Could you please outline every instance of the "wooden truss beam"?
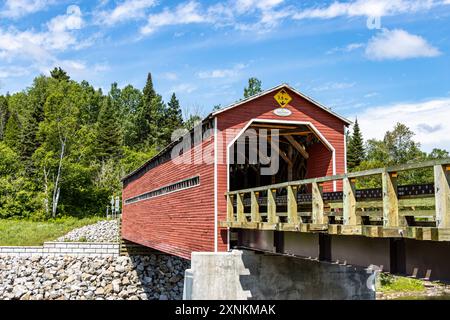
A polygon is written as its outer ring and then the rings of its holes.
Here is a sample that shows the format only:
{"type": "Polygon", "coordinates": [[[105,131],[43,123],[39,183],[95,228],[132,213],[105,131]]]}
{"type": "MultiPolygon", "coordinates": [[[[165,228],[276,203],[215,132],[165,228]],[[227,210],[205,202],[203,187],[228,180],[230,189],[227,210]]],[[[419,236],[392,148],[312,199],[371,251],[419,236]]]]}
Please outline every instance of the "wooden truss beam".
{"type": "Polygon", "coordinates": [[[287,135],[289,136],[285,136],[285,137],[298,152],[306,159],[310,158],[309,157],[309,155],[305,147],[291,136],[287,135]]]}

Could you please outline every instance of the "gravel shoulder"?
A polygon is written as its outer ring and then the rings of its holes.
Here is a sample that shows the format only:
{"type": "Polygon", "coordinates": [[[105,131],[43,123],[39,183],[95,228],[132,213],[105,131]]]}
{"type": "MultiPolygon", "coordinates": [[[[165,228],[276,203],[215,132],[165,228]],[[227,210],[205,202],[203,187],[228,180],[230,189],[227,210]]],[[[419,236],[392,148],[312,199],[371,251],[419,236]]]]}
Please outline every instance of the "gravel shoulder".
{"type": "Polygon", "coordinates": [[[96,223],[79,228],[75,229],[71,231],[65,235],[56,239],[56,241],[61,242],[119,242],[119,225],[117,220],[104,220],[96,223]]]}

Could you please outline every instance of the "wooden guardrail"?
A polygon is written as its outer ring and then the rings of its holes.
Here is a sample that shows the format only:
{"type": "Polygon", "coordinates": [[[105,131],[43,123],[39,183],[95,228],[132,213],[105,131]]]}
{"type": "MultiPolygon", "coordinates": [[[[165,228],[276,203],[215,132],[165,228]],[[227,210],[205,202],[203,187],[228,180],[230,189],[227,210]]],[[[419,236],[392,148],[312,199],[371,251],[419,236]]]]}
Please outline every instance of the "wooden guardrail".
{"type": "Polygon", "coordinates": [[[444,159],[412,164],[401,165],[339,175],[322,177],[289,182],[230,192],[226,193],[227,203],[227,220],[220,223],[221,227],[266,230],[309,232],[321,232],[337,235],[361,235],[371,237],[402,237],[423,240],[450,241],[450,159],[444,159]],[[398,175],[406,171],[433,167],[434,179],[432,184],[397,186],[398,175]],[[357,190],[355,184],[358,179],[377,175],[381,177],[381,188],[357,190]],[[342,192],[323,192],[323,183],[342,181],[342,192]]]}

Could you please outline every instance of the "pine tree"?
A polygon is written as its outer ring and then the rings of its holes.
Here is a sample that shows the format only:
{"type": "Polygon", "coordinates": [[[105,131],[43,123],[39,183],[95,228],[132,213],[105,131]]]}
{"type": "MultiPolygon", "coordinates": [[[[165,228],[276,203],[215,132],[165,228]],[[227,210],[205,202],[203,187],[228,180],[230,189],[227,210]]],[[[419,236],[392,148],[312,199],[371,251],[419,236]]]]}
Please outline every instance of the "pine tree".
{"type": "Polygon", "coordinates": [[[148,74],[146,85],[143,90],[143,102],[140,110],[138,110],[136,118],[136,128],[140,145],[149,146],[162,146],[164,143],[164,138],[165,133],[164,127],[162,124],[166,111],[166,106],[160,95],[156,94],[153,85],[151,73],[148,74]]]}
{"type": "Polygon", "coordinates": [[[121,156],[122,136],[117,110],[114,107],[110,97],[107,97],[101,107],[97,125],[97,139],[96,153],[98,158],[103,161],[113,158],[117,158],[121,156]]]}
{"type": "Polygon", "coordinates": [[[244,88],[244,98],[248,98],[258,93],[262,92],[261,86],[262,84],[260,80],[254,77],[248,79],[248,87],[244,88]]]}
{"type": "Polygon", "coordinates": [[[21,125],[18,118],[17,114],[12,113],[6,124],[4,135],[4,141],[9,147],[15,151],[19,151],[21,138],[22,134],[21,129],[21,125]]]}
{"type": "Polygon", "coordinates": [[[32,156],[35,151],[38,147],[37,139],[36,135],[38,130],[38,123],[33,115],[30,115],[24,122],[21,138],[20,148],[19,152],[21,157],[21,159],[25,166],[26,171],[31,174],[33,166],[32,156]]]}
{"type": "Polygon", "coordinates": [[[66,81],[70,80],[70,78],[67,73],[67,72],[63,70],[63,69],[59,67],[55,67],[50,73],[51,77],[57,80],[62,81],[66,81]]]}
{"type": "Polygon", "coordinates": [[[166,130],[165,121],[164,117],[167,111],[166,105],[163,100],[161,95],[157,94],[156,95],[151,104],[151,112],[150,131],[150,135],[147,140],[147,144],[152,145],[159,149],[166,146],[165,139],[166,130]]]}
{"type": "Polygon", "coordinates": [[[9,118],[9,111],[7,98],[3,96],[0,96],[0,141],[3,140],[4,136],[5,129],[7,122],[9,118]]]}
{"type": "Polygon", "coordinates": [[[40,144],[37,138],[37,134],[39,127],[39,123],[44,120],[44,106],[48,96],[49,78],[44,76],[40,76],[34,79],[32,88],[29,91],[27,96],[24,100],[28,110],[32,110],[30,113],[25,115],[22,121],[23,125],[21,140],[20,156],[25,166],[27,173],[33,173],[33,164],[32,157],[34,153],[38,148],[40,144]]]}
{"type": "Polygon", "coordinates": [[[153,83],[151,73],[148,73],[147,80],[146,84],[143,90],[143,102],[140,108],[137,112],[136,121],[136,127],[138,138],[140,144],[146,144],[151,137],[152,132],[151,125],[153,120],[152,113],[152,102],[156,95],[156,93],[153,87],[153,83]]]}
{"type": "Polygon", "coordinates": [[[179,102],[174,92],[173,94],[166,110],[165,121],[165,129],[166,133],[164,139],[165,144],[171,143],[171,138],[172,132],[178,129],[183,127],[183,122],[182,113],[179,102]]]}
{"type": "Polygon", "coordinates": [[[358,166],[365,158],[365,154],[363,138],[359,126],[357,119],[356,118],[353,128],[353,132],[350,141],[348,145],[347,154],[347,165],[350,170],[358,166]]]}

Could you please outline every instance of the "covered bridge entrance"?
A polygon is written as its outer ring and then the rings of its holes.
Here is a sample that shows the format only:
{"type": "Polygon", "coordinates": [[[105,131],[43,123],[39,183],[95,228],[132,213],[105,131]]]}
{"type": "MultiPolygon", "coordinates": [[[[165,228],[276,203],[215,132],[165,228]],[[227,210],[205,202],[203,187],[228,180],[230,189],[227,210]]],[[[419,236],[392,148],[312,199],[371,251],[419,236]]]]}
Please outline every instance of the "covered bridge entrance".
{"type": "MultiPolygon", "coordinates": [[[[122,236],[126,240],[189,259],[193,251],[225,251],[229,249],[229,228],[219,225],[228,218],[226,192],[278,183],[344,173],[346,169],[345,148],[345,128],[351,122],[286,84],[282,84],[210,114],[193,130],[172,143],[157,155],[123,179],[123,211],[122,236]]],[[[341,188],[341,182],[324,183],[324,191],[335,191],[341,188]]]]}

